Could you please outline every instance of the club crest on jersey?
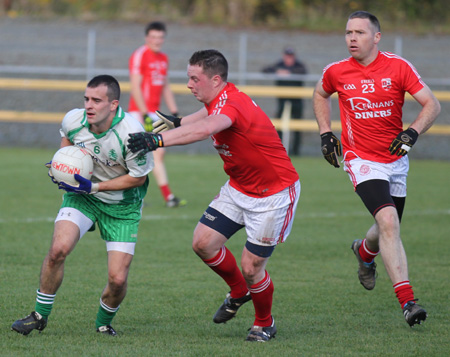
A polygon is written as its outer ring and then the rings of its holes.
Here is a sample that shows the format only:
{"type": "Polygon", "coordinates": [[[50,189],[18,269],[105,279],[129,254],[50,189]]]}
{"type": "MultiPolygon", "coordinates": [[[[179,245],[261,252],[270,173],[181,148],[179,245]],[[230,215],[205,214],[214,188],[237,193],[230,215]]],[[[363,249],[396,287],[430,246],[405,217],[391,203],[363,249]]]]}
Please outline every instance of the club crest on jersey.
{"type": "Polygon", "coordinates": [[[384,78],[380,81],[382,82],[382,87],[385,91],[389,91],[392,87],[391,80],[390,78],[384,78]]]}
{"type": "Polygon", "coordinates": [[[113,149],[112,148],[109,152],[109,156],[110,160],[115,161],[116,161],[118,157],[116,151],[113,149]]]}

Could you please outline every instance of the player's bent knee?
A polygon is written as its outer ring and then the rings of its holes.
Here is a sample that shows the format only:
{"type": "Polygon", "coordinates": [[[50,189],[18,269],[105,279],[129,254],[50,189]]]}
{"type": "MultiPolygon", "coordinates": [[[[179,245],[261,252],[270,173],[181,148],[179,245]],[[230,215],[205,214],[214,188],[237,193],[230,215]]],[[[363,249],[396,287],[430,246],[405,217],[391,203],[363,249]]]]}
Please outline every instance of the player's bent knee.
{"type": "Polygon", "coordinates": [[[126,287],[127,281],[127,277],[121,274],[119,275],[110,275],[108,280],[108,284],[111,290],[115,292],[120,292],[126,287]]]}
{"type": "Polygon", "coordinates": [[[66,257],[70,254],[71,250],[71,246],[69,246],[65,244],[53,243],[48,253],[47,258],[50,264],[57,264],[65,261],[66,257]]]}
{"type": "Polygon", "coordinates": [[[202,236],[200,237],[194,238],[192,246],[193,249],[196,254],[203,259],[207,259],[214,255],[218,253],[223,244],[217,242],[217,243],[206,236],[202,236]]]}
{"type": "Polygon", "coordinates": [[[262,262],[255,262],[249,263],[251,262],[243,263],[242,266],[242,273],[244,278],[248,285],[252,285],[260,281],[264,278],[265,274],[265,266],[266,266],[265,262],[260,261],[262,262]]]}
{"type": "Polygon", "coordinates": [[[399,224],[399,219],[396,208],[395,207],[389,206],[387,206],[377,212],[374,217],[378,225],[390,230],[398,228],[399,224]]]}
{"type": "Polygon", "coordinates": [[[48,253],[46,261],[49,266],[54,266],[59,265],[64,262],[67,256],[67,254],[64,254],[60,251],[56,250],[52,250],[48,253]]]}

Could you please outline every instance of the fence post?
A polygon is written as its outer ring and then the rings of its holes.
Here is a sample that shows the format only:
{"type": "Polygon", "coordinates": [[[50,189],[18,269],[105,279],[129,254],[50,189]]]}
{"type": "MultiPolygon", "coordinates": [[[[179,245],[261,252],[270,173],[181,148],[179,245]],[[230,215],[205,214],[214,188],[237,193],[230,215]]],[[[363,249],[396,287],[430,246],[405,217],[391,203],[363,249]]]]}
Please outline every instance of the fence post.
{"type": "Polygon", "coordinates": [[[239,52],[239,78],[238,82],[241,86],[246,84],[246,75],[247,53],[247,40],[248,38],[246,33],[242,33],[240,36],[240,40],[239,45],[240,43],[239,52]]]}
{"type": "Polygon", "coordinates": [[[96,30],[91,28],[88,32],[87,46],[86,75],[86,80],[88,81],[94,76],[95,68],[95,62],[96,40],[96,30]]]}
{"type": "Polygon", "coordinates": [[[281,122],[282,142],[284,147],[285,147],[287,154],[289,154],[290,142],[290,126],[291,114],[292,102],[290,101],[285,101],[282,114],[281,117],[281,122]]]}
{"type": "Polygon", "coordinates": [[[403,56],[402,55],[403,39],[402,36],[396,36],[395,41],[395,51],[394,53],[399,56],[403,56]]]}

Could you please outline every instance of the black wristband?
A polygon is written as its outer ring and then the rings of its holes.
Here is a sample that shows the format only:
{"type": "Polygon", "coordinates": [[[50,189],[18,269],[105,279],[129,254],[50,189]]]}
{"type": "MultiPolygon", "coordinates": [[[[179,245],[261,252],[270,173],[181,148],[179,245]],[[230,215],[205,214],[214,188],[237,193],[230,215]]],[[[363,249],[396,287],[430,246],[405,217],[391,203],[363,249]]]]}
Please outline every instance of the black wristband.
{"type": "Polygon", "coordinates": [[[414,141],[416,141],[419,135],[419,133],[414,129],[410,127],[405,131],[408,132],[409,130],[411,137],[412,137],[414,141]]]}
{"type": "Polygon", "coordinates": [[[156,134],[156,136],[158,143],[158,147],[164,147],[164,143],[163,138],[161,134],[156,134]]]}
{"type": "Polygon", "coordinates": [[[181,119],[183,119],[177,116],[175,116],[173,120],[174,126],[174,127],[178,127],[181,126],[181,119]]]}

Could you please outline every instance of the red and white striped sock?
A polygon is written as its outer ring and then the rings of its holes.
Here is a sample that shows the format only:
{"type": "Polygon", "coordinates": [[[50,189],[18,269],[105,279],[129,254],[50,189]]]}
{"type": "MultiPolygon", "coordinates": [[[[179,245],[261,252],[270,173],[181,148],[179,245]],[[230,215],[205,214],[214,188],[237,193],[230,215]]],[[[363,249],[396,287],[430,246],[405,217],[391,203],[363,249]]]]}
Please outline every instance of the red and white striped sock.
{"type": "Polygon", "coordinates": [[[373,252],[367,248],[366,239],[364,239],[359,249],[359,254],[362,260],[367,263],[372,263],[374,259],[379,253],[379,251],[377,252],[373,252]]]}
{"type": "Polygon", "coordinates": [[[402,308],[403,308],[408,301],[413,301],[414,299],[414,293],[410,284],[409,281],[402,281],[393,285],[395,293],[402,308]]]}
{"type": "Polygon", "coordinates": [[[236,262],[235,258],[231,252],[224,246],[223,246],[217,255],[211,259],[202,260],[228,284],[231,290],[231,298],[239,298],[244,296],[247,294],[248,290],[245,280],[236,262]]]}
{"type": "Polygon", "coordinates": [[[253,285],[249,288],[254,306],[255,310],[255,318],[254,325],[264,327],[271,326],[272,322],[272,317],[271,313],[272,305],[273,298],[274,286],[267,271],[265,271],[265,277],[259,282],[253,285]]]}

